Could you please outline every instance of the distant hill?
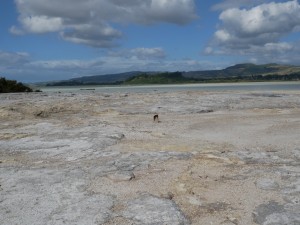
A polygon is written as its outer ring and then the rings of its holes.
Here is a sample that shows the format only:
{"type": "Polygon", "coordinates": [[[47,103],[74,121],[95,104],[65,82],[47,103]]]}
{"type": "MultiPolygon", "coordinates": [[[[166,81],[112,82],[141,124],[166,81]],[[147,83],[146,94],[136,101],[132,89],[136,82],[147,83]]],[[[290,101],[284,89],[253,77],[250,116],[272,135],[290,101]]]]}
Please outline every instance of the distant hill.
{"type": "Polygon", "coordinates": [[[135,71],[124,73],[104,75],[86,76],[63,81],[54,82],[50,82],[45,85],[49,86],[61,86],[84,85],[128,84],[160,84],[183,83],[210,82],[226,82],[249,81],[280,80],[300,80],[300,67],[298,66],[283,65],[277,64],[271,64],[257,65],[249,63],[239,64],[219,70],[189,71],[191,72],[177,72],[173,73],[165,72],[149,72],[135,71]]]}
{"type": "Polygon", "coordinates": [[[192,78],[201,79],[215,79],[219,78],[242,77],[248,77],[262,75],[260,76],[275,75],[289,75],[295,73],[299,73],[300,71],[300,67],[293,66],[287,65],[271,64],[257,65],[249,63],[245,63],[247,64],[239,64],[220,70],[195,71],[187,72],[183,72],[183,76],[192,78]]]}
{"type": "Polygon", "coordinates": [[[21,83],[14,80],[8,80],[2,77],[0,77],[0,93],[4,93],[25,92],[31,92],[34,91],[30,88],[21,83]]]}
{"type": "Polygon", "coordinates": [[[144,73],[140,71],[133,71],[131,72],[122,73],[116,74],[100,75],[92,76],[88,76],[77,78],[71,79],[71,81],[78,82],[80,82],[84,84],[99,83],[111,83],[123,81],[129,78],[139,74],[144,73]]]}
{"type": "Polygon", "coordinates": [[[50,86],[65,86],[84,85],[94,85],[103,84],[101,85],[108,84],[116,84],[121,83],[131,77],[144,73],[145,72],[137,71],[133,71],[131,72],[121,73],[117,74],[97,75],[91,76],[87,76],[76,78],[75,78],[68,80],[52,82],[49,82],[45,85],[50,86]]]}

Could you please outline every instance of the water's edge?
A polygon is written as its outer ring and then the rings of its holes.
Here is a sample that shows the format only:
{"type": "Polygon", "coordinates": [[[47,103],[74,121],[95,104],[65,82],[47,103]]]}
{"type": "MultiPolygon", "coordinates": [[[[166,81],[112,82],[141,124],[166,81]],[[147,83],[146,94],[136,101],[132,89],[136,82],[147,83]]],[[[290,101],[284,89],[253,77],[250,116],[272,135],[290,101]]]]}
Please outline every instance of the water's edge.
{"type": "Polygon", "coordinates": [[[238,91],[272,91],[285,90],[283,91],[292,90],[300,90],[300,81],[295,81],[293,82],[256,82],[234,83],[225,83],[203,84],[192,84],[170,85],[154,85],[132,86],[111,86],[91,85],[71,86],[49,87],[39,87],[40,90],[44,92],[92,92],[90,91],[99,92],[103,92],[107,93],[120,92],[146,93],[155,91],[159,92],[182,91],[238,91]]]}

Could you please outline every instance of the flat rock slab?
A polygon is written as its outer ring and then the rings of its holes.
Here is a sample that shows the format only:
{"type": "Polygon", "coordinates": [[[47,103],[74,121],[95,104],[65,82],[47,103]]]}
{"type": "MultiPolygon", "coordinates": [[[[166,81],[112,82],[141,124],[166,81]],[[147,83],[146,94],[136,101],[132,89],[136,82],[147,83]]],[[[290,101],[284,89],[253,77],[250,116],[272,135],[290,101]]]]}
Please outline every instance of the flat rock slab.
{"type": "MultiPolygon", "coordinates": [[[[95,225],[102,224],[106,222],[110,219],[112,214],[110,210],[113,206],[113,198],[108,196],[100,195],[96,195],[92,196],[84,196],[78,199],[74,203],[63,205],[55,211],[53,212],[50,221],[46,224],[53,225],[73,224],[88,225],[95,225]]],[[[77,199],[74,196],[73,199],[77,199]]]]}
{"type": "MultiPolygon", "coordinates": [[[[66,169],[62,170],[48,169],[36,169],[16,171],[12,169],[4,171],[10,178],[5,180],[0,195],[0,211],[1,225],[28,225],[56,225],[69,224],[92,225],[97,225],[102,224],[109,220],[112,213],[111,210],[115,201],[114,197],[108,195],[87,193],[85,190],[86,185],[85,174],[82,170],[74,168],[70,171],[66,169]]],[[[0,181],[4,180],[0,176],[0,181]]]]}
{"type": "Polygon", "coordinates": [[[279,204],[279,203],[272,201],[266,204],[262,204],[258,206],[253,214],[253,218],[254,222],[261,225],[274,224],[282,224],[280,223],[271,223],[269,222],[273,222],[269,220],[271,219],[272,221],[272,217],[273,217],[280,214],[281,213],[285,212],[284,207],[284,206],[279,204]]]}
{"type": "Polygon", "coordinates": [[[150,195],[144,195],[136,199],[128,201],[126,209],[123,213],[122,216],[128,219],[134,220],[137,225],[169,225],[185,225],[190,224],[178,207],[173,201],[168,199],[155,197],[150,195]]]}

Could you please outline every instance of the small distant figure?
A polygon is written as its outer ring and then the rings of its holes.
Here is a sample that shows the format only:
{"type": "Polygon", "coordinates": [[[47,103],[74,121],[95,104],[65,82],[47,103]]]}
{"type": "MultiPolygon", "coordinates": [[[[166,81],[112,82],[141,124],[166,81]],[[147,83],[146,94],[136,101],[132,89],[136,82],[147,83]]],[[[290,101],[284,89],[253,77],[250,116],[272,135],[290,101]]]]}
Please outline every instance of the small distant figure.
{"type": "Polygon", "coordinates": [[[157,122],[155,121],[159,122],[159,119],[158,114],[155,114],[153,118],[154,122],[157,122]]]}

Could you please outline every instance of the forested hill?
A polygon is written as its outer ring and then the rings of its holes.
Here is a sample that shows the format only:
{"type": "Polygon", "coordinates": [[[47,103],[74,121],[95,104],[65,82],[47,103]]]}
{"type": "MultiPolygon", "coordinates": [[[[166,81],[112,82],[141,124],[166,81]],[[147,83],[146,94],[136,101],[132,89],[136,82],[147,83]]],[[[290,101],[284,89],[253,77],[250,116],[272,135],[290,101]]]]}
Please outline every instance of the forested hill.
{"type": "Polygon", "coordinates": [[[239,64],[220,70],[195,71],[188,72],[184,72],[183,75],[186,77],[190,77],[200,79],[212,79],[223,78],[242,77],[261,76],[265,77],[271,75],[277,75],[281,76],[294,74],[300,72],[300,68],[299,66],[295,66],[275,64],[269,64],[257,65],[249,63],[245,63],[247,64],[239,64]]]}
{"type": "Polygon", "coordinates": [[[102,75],[90,76],[55,82],[51,82],[47,83],[47,86],[61,86],[84,85],[93,85],[116,84],[169,84],[207,82],[227,82],[250,81],[288,80],[300,80],[300,67],[296,66],[273,64],[256,65],[249,63],[244,64],[239,64],[219,70],[194,71],[186,72],[144,72],[136,71],[118,74],[102,75]]]}
{"type": "Polygon", "coordinates": [[[194,83],[198,81],[197,79],[191,78],[183,77],[181,72],[174,72],[172,73],[166,72],[162,73],[152,74],[141,74],[137,76],[132,77],[124,81],[123,84],[128,84],[132,85],[137,84],[170,84],[189,83],[194,83]]]}

